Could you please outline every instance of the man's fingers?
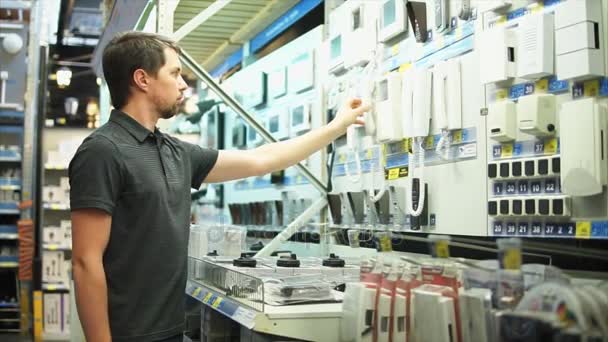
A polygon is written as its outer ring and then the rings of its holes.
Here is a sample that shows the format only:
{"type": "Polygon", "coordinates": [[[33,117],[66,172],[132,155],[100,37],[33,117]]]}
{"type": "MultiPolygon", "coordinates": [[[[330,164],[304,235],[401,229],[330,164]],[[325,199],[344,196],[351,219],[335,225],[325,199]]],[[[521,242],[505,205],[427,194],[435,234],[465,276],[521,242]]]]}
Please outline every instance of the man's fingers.
{"type": "Polygon", "coordinates": [[[365,122],[363,118],[360,117],[356,119],[355,124],[361,125],[365,125],[365,122]]]}
{"type": "Polygon", "coordinates": [[[353,112],[358,116],[362,115],[363,113],[367,112],[371,109],[371,105],[368,103],[363,103],[358,106],[359,107],[353,108],[353,112]]]}
{"type": "Polygon", "coordinates": [[[357,98],[352,98],[348,100],[348,106],[352,109],[356,108],[362,103],[361,99],[357,98]]]}

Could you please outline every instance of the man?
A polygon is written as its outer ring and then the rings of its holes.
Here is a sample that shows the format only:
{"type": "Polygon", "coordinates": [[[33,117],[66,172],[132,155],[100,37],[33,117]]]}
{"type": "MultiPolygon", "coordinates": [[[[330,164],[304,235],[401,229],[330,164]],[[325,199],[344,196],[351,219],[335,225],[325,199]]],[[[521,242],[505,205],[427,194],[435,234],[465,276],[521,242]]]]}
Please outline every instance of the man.
{"type": "Polygon", "coordinates": [[[220,182],[260,175],[287,168],[306,158],[343,134],[349,125],[361,122],[360,115],[370,108],[356,99],[349,100],[339,111],[335,119],[327,125],[291,140],[265,145],[249,151],[233,150],[217,151],[182,142],[154,128],[159,118],[167,119],[176,114],[187,86],[181,76],[181,65],[178,57],[179,47],[164,37],[145,33],[131,32],[115,37],[103,51],[103,70],[114,108],[108,122],[90,135],[79,148],[69,167],[73,238],[73,274],[78,312],[88,342],[123,341],[181,341],[184,316],[184,292],[186,280],[187,244],[189,233],[190,188],[199,188],[202,182],[220,182]]]}

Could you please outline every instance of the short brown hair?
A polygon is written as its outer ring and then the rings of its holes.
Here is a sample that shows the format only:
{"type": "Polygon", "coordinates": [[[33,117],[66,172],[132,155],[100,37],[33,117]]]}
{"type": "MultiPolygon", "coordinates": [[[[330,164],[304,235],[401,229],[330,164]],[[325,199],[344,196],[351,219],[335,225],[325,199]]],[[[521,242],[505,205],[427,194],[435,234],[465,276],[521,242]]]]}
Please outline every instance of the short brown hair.
{"type": "Polygon", "coordinates": [[[121,34],[112,39],[104,49],[102,61],[104,77],[108,86],[113,106],[118,109],[124,107],[130,94],[130,87],[133,83],[132,75],[138,69],[142,69],[151,75],[156,76],[158,71],[166,63],[164,52],[165,48],[170,48],[178,53],[182,50],[170,39],[160,35],[142,32],[130,31],[121,34]]]}

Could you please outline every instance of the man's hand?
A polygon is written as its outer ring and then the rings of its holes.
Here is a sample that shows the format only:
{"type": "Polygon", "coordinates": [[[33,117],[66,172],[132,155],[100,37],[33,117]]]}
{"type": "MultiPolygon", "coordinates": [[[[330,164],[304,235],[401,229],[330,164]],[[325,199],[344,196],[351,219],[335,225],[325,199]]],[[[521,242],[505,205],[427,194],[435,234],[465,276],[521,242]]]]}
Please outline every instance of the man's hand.
{"type": "Polygon", "coordinates": [[[340,135],[344,133],[350,125],[357,124],[364,125],[364,122],[362,116],[365,112],[371,111],[371,105],[368,103],[363,103],[361,99],[351,98],[346,100],[338,111],[336,116],[329,124],[329,126],[334,126],[340,133],[340,135]]]}

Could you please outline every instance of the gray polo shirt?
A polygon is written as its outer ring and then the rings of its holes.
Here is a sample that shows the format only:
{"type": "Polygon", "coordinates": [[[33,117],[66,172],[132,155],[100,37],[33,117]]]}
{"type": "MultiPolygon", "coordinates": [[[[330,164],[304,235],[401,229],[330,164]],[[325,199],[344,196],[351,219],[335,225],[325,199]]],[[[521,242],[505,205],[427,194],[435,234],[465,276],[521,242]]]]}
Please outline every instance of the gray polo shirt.
{"type": "Polygon", "coordinates": [[[218,152],[184,142],[158,131],[151,132],[125,113],[114,109],[109,121],[86,138],[78,150],[69,167],[71,209],[94,208],[102,210],[113,216],[109,242],[103,256],[103,261],[108,289],[108,301],[110,325],[113,341],[154,341],[181,333],[184,328],[184,293],[187,276],[187,252],[190,218],[190,189],[199,187],[216,162],[218,152]]]}

